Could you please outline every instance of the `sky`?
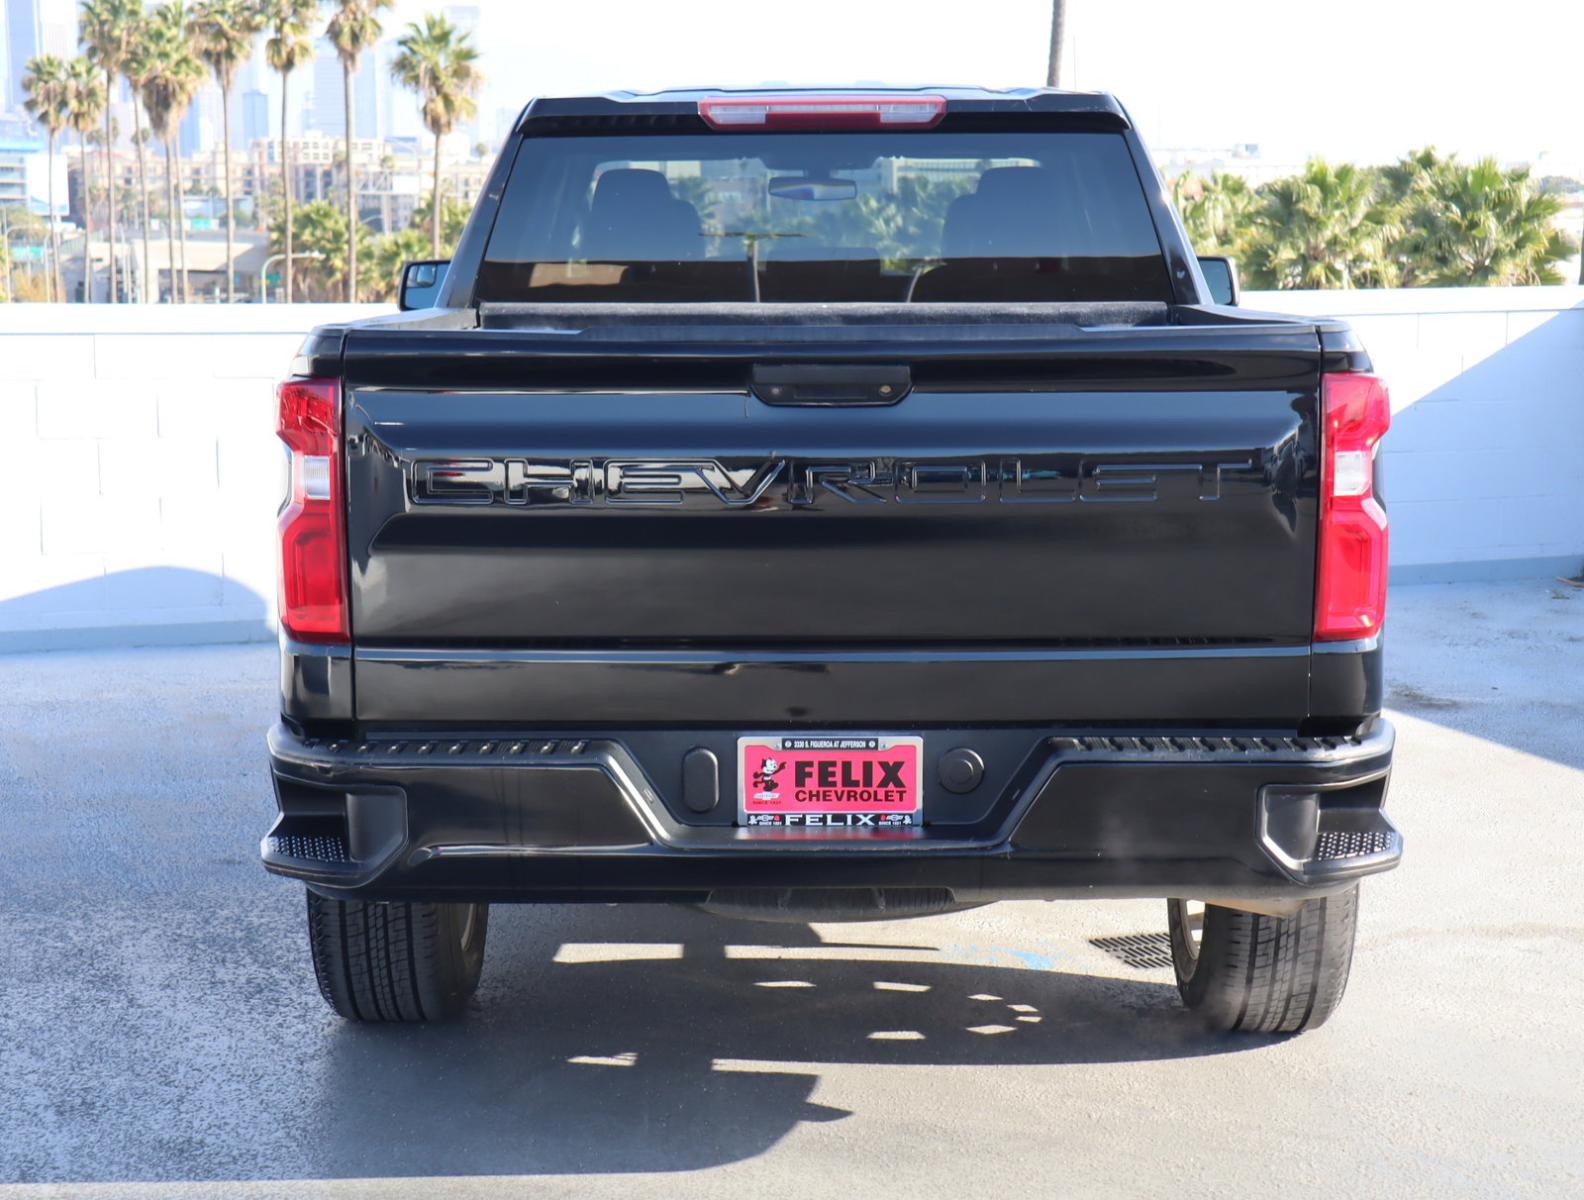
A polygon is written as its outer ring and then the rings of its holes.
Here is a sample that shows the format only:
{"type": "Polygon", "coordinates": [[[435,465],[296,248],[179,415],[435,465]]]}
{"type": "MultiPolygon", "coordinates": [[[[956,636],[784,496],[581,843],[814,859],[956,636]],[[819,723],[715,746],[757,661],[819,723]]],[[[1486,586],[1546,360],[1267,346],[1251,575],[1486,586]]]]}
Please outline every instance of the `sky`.
{"type": "MultiPolygon", "coordinates": [[[[1463,0],[1328,0],[1320,5],[1271,0],[1068,0],[1068,86],[1115,92],[1129,108],[1148,142],[1160,148],[1259,143],[1264,157],[1298,161],[1313,153],[1359,161],[1383,161],[1424,143],[1468,155],[1531,160],[1543,150],[1584,166],[1584,75],[1577,62],[1584,39],[1584,0],[1508,0],[1498,6],[1463,0]]],[[[585,0],[573,4],[531,0],[471,0],[479,9],[484,71],[491,81],[486,111],[517,106],[531,96],[695,84],[918,82],[1024,85],[1044,83],[1050,6],[1047,0],[802,0],[794,4],[757,0],[585,0]]],[[[435,0],[400,0],[388,29],[438,6],[435,0]]]]}
{"type": "MultiPolygon", "coordinates": [[[[1273,0],[1070,0],[1065,86],[1114,92],[1127,105],[1147,141],[1157,149],[1214,148],[1256,142],[1267,161],[1297,162],[1313,154],[1376,163],[1428,143],[1469,157],[1492,154],[1505,161],[1534,161],[1584,172],[1584,74],[1576,64],[1584,38],[1584,0],[1508,0],[1498,6],[1463,0],[1327,0],[1321,5],[1273,0]]],[[[1006,86],[1043,84],[1049,25],[1049,0],[693,0],[470,0],[479,12],[478,38],[487,85],[480,104],[482,129],[493,130],[498,110],[517,110],[531,96],[716,83],[961,83],[1006,86]]],[[[400,0],[383,18],[388,32],[453,0],[400,0]]],[[[41,0],[47,23],[52,8],[68,11],[71,0],[41,0]]]]}

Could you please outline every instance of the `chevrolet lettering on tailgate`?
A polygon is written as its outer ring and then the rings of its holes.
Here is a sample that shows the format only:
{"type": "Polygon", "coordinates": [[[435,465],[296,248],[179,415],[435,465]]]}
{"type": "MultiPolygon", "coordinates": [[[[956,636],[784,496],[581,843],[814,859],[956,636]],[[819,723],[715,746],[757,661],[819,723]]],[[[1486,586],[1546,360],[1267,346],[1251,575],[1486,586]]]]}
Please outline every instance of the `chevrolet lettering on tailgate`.
{"type": "Polygon", "coordinates": [[[539,460],[515,458],[417,460],[409,463],[410,495],[416,505],[504,505],[522,507],[611,505],[708,506],[739,508],[807,507],[822,501],[870,504],[889,502],[922,504],[977,503],[1149,502],[1165,498],[1219,501],[1225,483],[1240,472],[1259,478],[1261,453],[1252,451],[1140,461],[1071,453],[972,460],[878,458],[848,462],[814,462],[780,457],[740,464],[711,459],[609,459],[539,460]]]}

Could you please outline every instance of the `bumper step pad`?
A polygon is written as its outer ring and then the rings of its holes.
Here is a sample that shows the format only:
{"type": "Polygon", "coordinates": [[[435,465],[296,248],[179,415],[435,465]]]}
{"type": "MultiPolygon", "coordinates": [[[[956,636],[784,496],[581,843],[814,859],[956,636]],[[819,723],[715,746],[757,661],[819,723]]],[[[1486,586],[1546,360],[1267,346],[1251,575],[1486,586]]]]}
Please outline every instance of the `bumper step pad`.
{"type": "Polygon", "coordinates": [[[345,837],[341,835],[311,835],[271,834],[266,837],[266,849],[270,854],[292,859],[328,863],[348,863],[352,861],[348,852],[345,837]]]}
{"type": "Polygon", "coordinates": [[[1347,831],[1333,830],[1320,832],[1311,862],[1326,862],[1355,858],[1389,852],[1400,838],[1393,830],[1347,831]]]}

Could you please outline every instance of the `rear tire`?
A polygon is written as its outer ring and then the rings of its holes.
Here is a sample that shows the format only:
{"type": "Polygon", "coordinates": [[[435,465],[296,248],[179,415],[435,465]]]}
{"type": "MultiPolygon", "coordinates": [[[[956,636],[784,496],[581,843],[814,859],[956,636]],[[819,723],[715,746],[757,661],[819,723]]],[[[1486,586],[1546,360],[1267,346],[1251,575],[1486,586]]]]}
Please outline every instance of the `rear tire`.
{"type": "Polygon", "coordinates": [[[1295,1033],[1321,1026],[1339,1006],[1346,987],[1355,940],[1359,891],[1357,884],[1345,892],[1305,902],[1293,917],[1279,918],[1205,904],[1201,921],[1188,900],[1168,900],[1169,932],[1178,987],[1184,1002],[1213,1032],[1295,1033]]]}
{"type": "Polygon", "coordinates": [[[487,904],[346,901],[327,898],[307,892],[308,932],[318,987],[327,1004],[343,1018],[363,1022],[419,1022],[454,1019],[461,1014],[477,986],[481,972],[489,912],[487,904]]]}

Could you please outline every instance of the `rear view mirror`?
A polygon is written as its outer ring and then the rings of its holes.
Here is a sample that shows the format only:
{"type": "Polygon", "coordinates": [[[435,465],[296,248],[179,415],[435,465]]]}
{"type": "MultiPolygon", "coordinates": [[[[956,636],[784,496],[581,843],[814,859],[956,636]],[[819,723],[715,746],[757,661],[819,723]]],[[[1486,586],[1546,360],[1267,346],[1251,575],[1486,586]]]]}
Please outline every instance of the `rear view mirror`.
{"type": "Polygon", "coordinates": [[[401,311],[407,311],[434,307],[445,280],[449,263],[448,259],[408,262],[403,269],[399,292],[398,306],[401,311]]]}
{"type": "Polygon", "coordinates": [[[806,201],[831,201],[853,199],[857,193],[856,180],[831,178],[814,178],[803,176],[778,176],[768,180],[768,190],[770,195],[777,198],[806,201]]]}
{"type": "Polygon", "coordinates": [[[1235,306],[1239,303],[1240,287],[1235,261],[1226,256],[1199,256],[1198,261],[1207,286],[1210,298],[1215,305],[1235,306]]]}

